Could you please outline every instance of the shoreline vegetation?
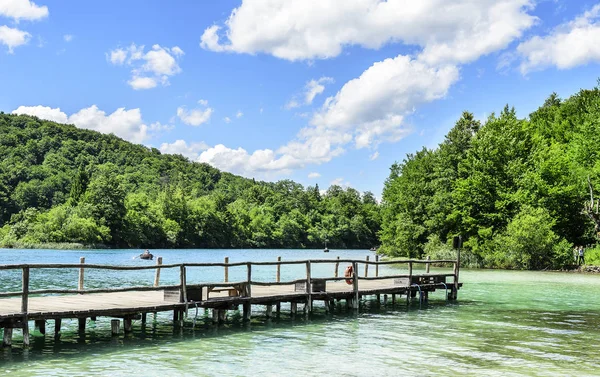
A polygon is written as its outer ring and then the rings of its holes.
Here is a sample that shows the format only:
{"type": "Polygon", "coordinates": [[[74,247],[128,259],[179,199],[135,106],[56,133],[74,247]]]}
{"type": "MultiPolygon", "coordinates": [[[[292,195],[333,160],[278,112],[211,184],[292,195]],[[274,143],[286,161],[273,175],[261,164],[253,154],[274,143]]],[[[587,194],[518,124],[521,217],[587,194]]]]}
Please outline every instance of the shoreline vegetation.
{"type": "Polygon", "coordinates": [[[461,235],[465,241],[461,258],[466,265],[509,269],[560,270],[574,263],[574,246],[586,246],[586,264],[600,264],[600,250],[595,247],[600,231],[589,217],[599,217],[590,212],[590,190],[597,192],[600,188],[600,89],[596,87],[589,90],[584,89],[567,99],[561,99],[554,93],[548,97],[541,107],[526,118],[518,118],[515,109],[507,106],[498,114],[492,114],[484,121],[477,120],[470,112],[465,112],[438,147],[433,149],[424,148],[393,165],[383,191],[381,232],[380,230],[381,252],[393,256],[409,256],[430,255],[432,259],[446,259],[452,251],[452,236],[461,235]]]}
{"type": "Polygon", "coordinates": [[[0,247],[37,248],[236,249],[242,248],[321,249],[325,243],[332,249],[366,249],[379,245],[378,254],[394,257],[444,259],[453,258],[452,237],[462,235],[464,242],[461,258],[464,267],[543,270],[561,270],[574,265],[573,247],[586,246],[586,266],[600,265],[600,247],[596,246],[600,231],[589,218],[600,217],[590,200],[590,191],[600,191],[600,89],[596,87],[561,100],[555,93],[526,118],[518,118],[515,109],[508,107],[482,121],[465,111],[437,148],[420,150],[391,166],[380,204],[372,193],[333,185],[324,191],[317,185],[305,187],[293,181],[263,182],[226,173],[205,164],[193,162],[180,155],[161,154],[157,149],[129,143],[117,137],[27,116],[0,113],[0,247]]]}

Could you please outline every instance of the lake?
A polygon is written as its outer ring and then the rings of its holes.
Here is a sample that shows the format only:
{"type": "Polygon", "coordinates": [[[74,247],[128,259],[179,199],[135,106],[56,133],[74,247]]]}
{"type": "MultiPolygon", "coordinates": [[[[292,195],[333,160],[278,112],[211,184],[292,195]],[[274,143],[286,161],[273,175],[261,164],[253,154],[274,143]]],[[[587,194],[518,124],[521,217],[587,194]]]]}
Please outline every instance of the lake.
{"type": "MultiPolygon", "coordinates": [[[[372,300],[365,300],[358,315],[339,305],[333,314],[326,314],[321,302],[315,304],[315,313],[307,320],[301,316],[290,320],[286,308],[279,319],[267,320],[257,306],[250,323],[243,323],[240,312],[230,312],[227,323],[221,326],[212,325],[208,311],[190,309],[184,329],[174,329],[170,313],[161,314],[142,331],[139,321],[135,321],[133,335],[110,337],[110,318],[99,318],[95,324],[89,324],[84,338],[78,335],[76,319],[63,321],[62,338],[34,336],[29,350],[20,348],[20,331],[16,330],[13,349],[0,349],[0,374],[8,376],[218,376],[345,375],[349,376],[448,375],[490,375],[515,376],[598,375],[600,370],[600,276],[569,273],[461,269],[461,280],[464,284],[455,303],[447,303],[443,291],[433,292],[428,303],[420,306],[417,299],[408,307],[403,299],[394,306],[381,307],[372,300]]],[[[153,254],[162,256],[165,263],[196,262],[219,262],[229,255],[230,262],[249,261],[274,261],[279,255],[284,260],[345,257],[363,259],[372,252],[361,250],[332,250],[328,255],[319,250],[152,250],[153,254]]],[[[0,250],[0,264],[29,263],[78,263],[80,256],[86,256],[86,263],[127,265],[153,262],[134,259],[141,250],[0,250]]],[[[106,272],[86,270],[86,288],[151,283],[154,271],[106,272]]],[[[43,272],[32,272],[31,288],[54,287],[75,288],[78,271],[47,270],[43,272]]],[[[222,269],[203,268],[188,272],[188,280],[211,281],[222,279],[222,269]]],[[[0,291],[20,290],[20,272],[0,271],[0,291]]],[[[283,266],[282,280],[301,277],[303,266],[283,266]]],[[[274,279],[275,271],[273,265],[252,272],[257,279],[274,279]]],[[[164,271],[161,276],[161,284],[178,283],[178,271],[164,271]]],[[[318,265],[313,277],[332,275],[331,265],[318,265]]],[[[230,270],[230,280],[245,280],[245,268],[230,270]]],[[[395,267],[381,268],[382,274],[395,267]]]]}

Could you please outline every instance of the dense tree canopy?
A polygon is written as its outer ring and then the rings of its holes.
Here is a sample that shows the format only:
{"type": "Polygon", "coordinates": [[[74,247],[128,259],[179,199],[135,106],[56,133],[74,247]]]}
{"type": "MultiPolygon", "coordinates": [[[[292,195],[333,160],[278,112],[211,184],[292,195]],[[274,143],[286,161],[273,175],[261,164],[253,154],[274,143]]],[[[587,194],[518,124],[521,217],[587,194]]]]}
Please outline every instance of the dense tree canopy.
{"type": "Polygon", "coordinates": [[[589,195],[587,184],[588,176],[596,189],[600,187],[600,88],[580,92],[564,101],[553,93],[541,107],[526,119],[518,119],[514,110],[507,107],[498,115],[493,114],[482,124],[466,111],[436,150],[425,149],[407,156],[404,161],[393,165],[383,193],[381,242],[383,251],[391,255],[420,256],[425,253],[443,256],[450,251],[447,245],[452,236],[461,234],[465,240],[465,250],[470,261],[480,265],[494,267],[539,269],[560,267],[573,262],[570,246],[595,243],[594,224],[581,212],[589,195]]]}
{"type": "Polygon", "coordinates": [[[370,192],[362,194],[351,188],[331,187],[324,194],[315,186],[306,188],[288,179],[274,183],[258,182],[220,171],[206,164],[194,163],[179,155],[163,155],[156,149],[132,144],[116,137],[32,117],[0,114],[0,246],[22,246],[46,243],[76,243],[117,247],[173,247],[234,248],[243,247],[284,248],[323,247],[326,238],[330,247],[349,248],[369,248],[376,245],[380,221],[379,206],[370,192]]]}

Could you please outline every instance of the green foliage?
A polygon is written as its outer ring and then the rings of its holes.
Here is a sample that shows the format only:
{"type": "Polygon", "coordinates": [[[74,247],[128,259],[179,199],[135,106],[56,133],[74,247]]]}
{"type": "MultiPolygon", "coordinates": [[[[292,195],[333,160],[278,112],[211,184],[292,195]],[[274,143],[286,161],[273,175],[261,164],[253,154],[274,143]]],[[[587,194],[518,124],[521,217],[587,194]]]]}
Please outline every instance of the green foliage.
{"type": "Polygon", "coordinates": [[[322,248],[327,238],[329,247],[352,248],[369,248],[377,245],[381,219],[379,206],[371,193],[360,194],[354,189],[334,186],[323,196],[317,186],[306,188],[288,179],[273,183],[259,182],[219,171],[206,164],[193,163],[179,155],[163,155],[157,150],[126,142],[114,136],[45,121],[34,117],[0,114],[0,246],[11,247],[51,244],[59,246],[69,243],[115,247],[169,248],[173,247],[226,248],[252,247],[285,248],[322,248]]]}
{"type": "Polygon", "coordinates": [[[465,239],[464,252],[473,256],[473,260],[488,267],[532,269],[559,268],[572,264],[571,245],[595,242],[594,224],[581,213],[587,196],[586,179],[590,177],[596,192],[600,186],[600,88],[581,91],[567,100],[561,100],[553,93],[540,108],[527,119],[518,119],[515,112],[507,106],[498,116],[492,114],[482,126],[470,113],[464,113],[439,147],[433,150],[424,149],[406,158],[402,164],[394,164],[383,191],[381,238],[381,250],[393,256],[445,255],[448,251],[445,245],[452,236],[460,234],[465,239]]]}

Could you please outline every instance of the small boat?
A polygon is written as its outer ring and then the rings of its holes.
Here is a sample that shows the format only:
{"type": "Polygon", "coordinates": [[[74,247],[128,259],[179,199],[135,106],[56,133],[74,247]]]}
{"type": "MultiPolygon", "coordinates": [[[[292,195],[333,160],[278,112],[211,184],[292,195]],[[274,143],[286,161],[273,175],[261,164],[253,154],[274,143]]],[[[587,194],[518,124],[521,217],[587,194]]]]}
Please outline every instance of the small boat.
{"type": "Polygon", "coordinates": [[[140,260],[141,259],[148,260],[152,260],[153,258],[153,254],[151,254],[147,249],[145,252],[139,255],[140,260]]]}

